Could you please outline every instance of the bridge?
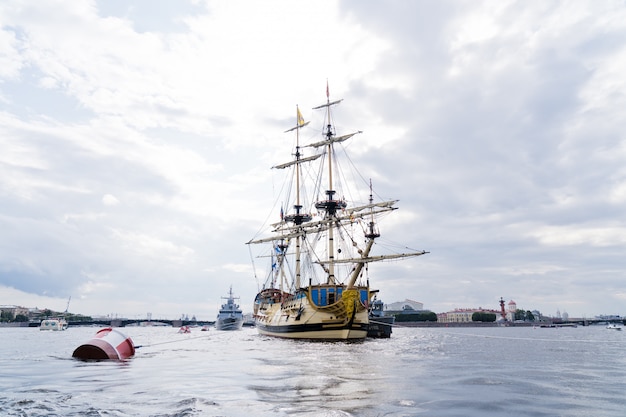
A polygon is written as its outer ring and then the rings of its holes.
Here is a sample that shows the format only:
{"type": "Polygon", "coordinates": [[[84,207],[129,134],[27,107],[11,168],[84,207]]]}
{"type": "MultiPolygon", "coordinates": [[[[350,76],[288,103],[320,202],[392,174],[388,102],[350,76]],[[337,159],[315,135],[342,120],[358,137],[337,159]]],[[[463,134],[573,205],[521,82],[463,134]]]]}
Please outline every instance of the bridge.
{"type": "Polygon", "coordinates": [[[595,318],[591,319],[581,318],[571,318],[566,321],[554,321],[554,324],[576,324],[584,326],[594,325],[609,324],[621,324],[626,325],[626,319],[621,317],[617,318],[595,318]]]}

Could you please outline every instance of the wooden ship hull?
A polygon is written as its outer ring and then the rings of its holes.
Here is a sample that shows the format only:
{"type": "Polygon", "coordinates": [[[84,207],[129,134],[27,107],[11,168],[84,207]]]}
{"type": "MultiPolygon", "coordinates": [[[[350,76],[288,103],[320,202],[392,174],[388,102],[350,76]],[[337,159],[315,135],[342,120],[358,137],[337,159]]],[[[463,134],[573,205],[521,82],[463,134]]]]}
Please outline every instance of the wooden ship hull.
{"type": "Polygon", "coordinates": [[[277,289],[267,289],[260,292],[255,299],[254,311],[255,321],[259,334],[287,338],[323,340],[339,340],[364,339],[367,335],[369,323],[369,315],[366,306],[369,295],[368,287],[356,287],[350,290],[341,285],[322,285],[310,287],[299,291],[294,295],[286,294],[277,289]],[[333,301],[335,296],[341,297],[337,301],[333,301]]]}

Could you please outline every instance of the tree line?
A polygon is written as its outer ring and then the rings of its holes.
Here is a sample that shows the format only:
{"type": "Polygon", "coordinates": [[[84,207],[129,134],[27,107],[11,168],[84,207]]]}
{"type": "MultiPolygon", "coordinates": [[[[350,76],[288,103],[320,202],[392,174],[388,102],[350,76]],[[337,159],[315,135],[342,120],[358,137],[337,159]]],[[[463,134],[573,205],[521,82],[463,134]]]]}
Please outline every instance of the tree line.
{"type": "MultiPolygon", "coordinates": [[[[436,313],[428,311],[430,312],[423,312],[408,314],[394,314],[396,322],[437,322],[437,317],[436,313]]],[[[483,312],[479,311],[472,314],[472,322],[495,322],[497,318],[497,314],[489,312],[483,312]]],[[[535,321],[535,315],[529,310],[523,310],[519,309],[515,311],[514,320],[519,321],[535,321]]]]}
{"type": "Polygon", "coordinates": [[[85,316],[80,314],[65,313],[55,312],[49,309],[45,309],[40,312],[36,314],[32,314],[30,317],[26,315],[22,314],[18,314],[14,317],[11,311],[4,310],[0,312],[0,322],[8,323],[13,322],[28,322],[32,320],[40,320],[43,318],[55,317],[60,316],[64,317],[68,321],[90,321],[94,320],[89,316],[85,316]]]}

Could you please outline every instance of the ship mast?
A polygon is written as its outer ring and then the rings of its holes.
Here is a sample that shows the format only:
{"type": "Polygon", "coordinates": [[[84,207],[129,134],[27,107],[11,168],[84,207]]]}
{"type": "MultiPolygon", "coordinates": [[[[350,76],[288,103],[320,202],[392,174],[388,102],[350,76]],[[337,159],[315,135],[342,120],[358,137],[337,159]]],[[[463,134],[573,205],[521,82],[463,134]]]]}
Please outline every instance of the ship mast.
{"type": "MultiPolygon", "coordinates": [[[[364,236],[368,239],[365,250],[361,254],[361,258],[367,258],[371,249],[376,238],[380,237],[379,231],[375,229],[374,213],[373,202],[373,189],[371,179],[370,180],[370,193],[369,197],[370,213],[370,221],[368,224],[368,228],[367,232],[364,236]]],[[[352,272],[351,277],[346,288],[350,289],[354,288],[357,279],[364,265],[364,262],[358,262],[355,268],[352,272]]]]}
{"type": "MultiPolygon", "coordinates": [[[[295,213],[285,216],[285,222],[291,222],[300,228],[300,225],[313,219],[310,214],[302,213],[302,207],[300,193],[301,192],[300,185],[301,168],[300,166],[301,162],[316,159],[318,156],[311,157],[303,159],[300,151],[299,138],[299,133],[300,129],[308,124],[303,118],[298,106],[296,106],[297,110],[297,123],[295,127],[284,132],[296,131],[296,143],[295,160],[291,163],[276,166],[276,168],[283,168],[295,164],[296,188],[296,201],[294,207],[295,213]]],[[[295,270],[295,289],[301,288],[301,243],[302,235],[300,232],[296,237],[295,270]]]]}
{"type": "Polygon", "coordinates": [[[267,242],[273,242],[273,251],[271,257],[276,257],[276,262],[271,261],[273,266],[275,264],[274,281],[280,280],[279,289],[283,290],[283,283],[287,281],[284,265],[291,238],[295,238],[296,251],[295,255],[295,277],[294,284],[296,289],[300,288],[301,284],[301,254],[302,240],[305,233],[303,224],[312,220],[311,214],[302,211],[301,194],[301,164],[312,161],[321,157],[321,153],[306,157],[302,157],[301,148],[299,142],[299,129],[309,124],[309,122],[304,120],[298,106],[296,106],[297,112],[297,121],[296,126],[285,131],[286,132],[296,131],[296,138],[295,159],[285,163],[276,165],[271,168],[284,169],[295,165],[296,198],[293,207],[293,212],[283,215],[283,209],[281,206],[281,217],[280,222],[271,226],[277,227],[273,232],[279,232],[279,236],[274,236],[267,238],[249,240],[248,244],[255,244],[267,242]]]}
{"type": "MultiPolygon", "coordinates": [[[[376,238],[380,237],[380,234],[376,227],[375,221],[375,209],[377,205],[373,203],[373,197],[372,184],[370,179],[370,197],[369,195],[370,220],[364,235],[367,239],[366,245],[364,249],[359,251],[360,258],[344,259],[340,261],[336,261],[336,263],[343,263],[352,262],[356,264],[351,274],[350,279],[347,285],[347,289],[352,289],[354,286],[363,267],[366,263],[380,261],[403,258],[410,257],[419,256],[430,253],[424,250],[405,253],[390,254],[375,256],[370,256],[370,252],[376,238]]],[[[395,201],[389,203],[394,204],[395,201]]]]}
{"type": "MultiPolygon", "coordinates": [[[[300,281],[301,275],[301,237],[299,234],[296,238],[296,243],[295,272],[296,276],[295,283],[295,289],[298,290],[301,285],[300,281]]],[[[302,220],[300,217],[300,211],[302,207],[300,200],[300,176],[301,168],[299,162],[296,166],[296,203],[294,207],[296,211],[296,223],[297,225],[301,224],[302,220]]],[[[297,108],[296,144],[296,160],[300,161],[299,135],[301,120],[303,120],[298,107],[297,108]]]]}
{"type": "MultiPolygon", "coordinates": [[[[325,193],[326,195],[326,200],[316,202],[315,206],[317,209],[324,210],[326,214],[325,217],[329,224],[333,223],[336,219],[336,214],[338,209],[342,209],[346,207],[346,203],[341,200],[335,200],[334,196],[336,192],[333,188],[333,173],[332,169],[333,163],[333,143],[339,140],[346,140],[342,137],[336,139],[331,122],[331,114],[330,107],[341,102],[341,99],[331,102],[329,98],[329,89],[327,84],[326,93],[327,99],[327,103],[313,108],[316,109],[326,108],[327,113],[326,117],[327,121],[326,130],[324,134],[326,138],[324,141],[309,145],[317,147],[327,145],[328,169],[328,188],[325,193]]],[[[328,228],[328,267],[327,271],[328,275],[327,284],[336,284],[334,261],[334,231],[332,226],[328,228]]]]}

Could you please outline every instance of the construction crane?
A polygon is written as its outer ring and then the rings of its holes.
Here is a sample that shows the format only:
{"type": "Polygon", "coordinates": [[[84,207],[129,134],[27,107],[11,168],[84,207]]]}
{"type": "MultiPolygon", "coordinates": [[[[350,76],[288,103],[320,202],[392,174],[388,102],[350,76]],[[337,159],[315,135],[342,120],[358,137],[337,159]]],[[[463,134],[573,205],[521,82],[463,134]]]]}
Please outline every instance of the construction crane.
{"type": "Polygon", "coordinates": [[[71,299],[71,296],[70,296],[67,303],[66,308],[64,312],[64,313],[68,313],[68,311],[71,299]]]}

